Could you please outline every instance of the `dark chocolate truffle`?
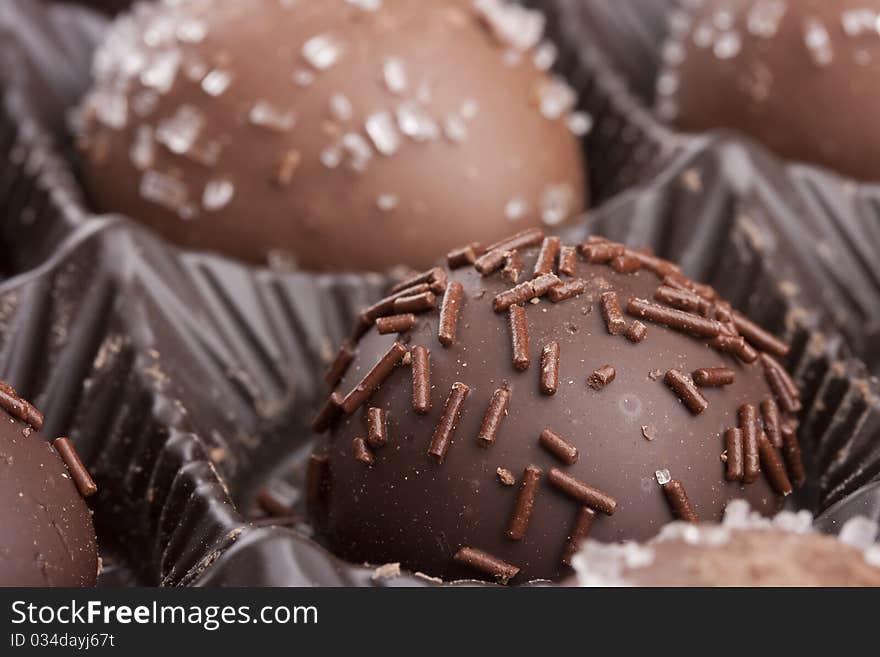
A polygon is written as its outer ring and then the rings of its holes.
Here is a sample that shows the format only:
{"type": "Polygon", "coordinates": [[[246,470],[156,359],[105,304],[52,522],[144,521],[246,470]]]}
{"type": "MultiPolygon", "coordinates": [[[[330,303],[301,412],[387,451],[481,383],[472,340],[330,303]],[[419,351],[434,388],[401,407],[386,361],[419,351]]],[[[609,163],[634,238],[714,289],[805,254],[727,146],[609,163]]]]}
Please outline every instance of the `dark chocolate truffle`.
{"type": "Polygon", "coordinates": [[[786,158],[820,164],[862,180],[880,180],[880,142],[875,122],[880,108],[880,95],[876,90],[876,76],[880,66],[880,0],[690,0],[691,9],[677,13],[671,23],[671,35],[663,50],[665,69],[658,77],[657,109],[661,117],[686,132],[728,127],[744,132],[786,158]]]}
{"type": "Polygon", "coordinates": [[[316,430],[333,429],[326,441],[320,441],[311,462],[310,509],[321,540],[339,556],[357,562],[400,562],[404,567],[446,579],[478,577],[516,582],[564,576],[566,563],[586,535],[606,541],[651,538],[672,518],[718,520],[729,500],[742,497],[764,513],[773,513],[803,477],[791,415],[801,407],[794,384],[778,361],[789,348],[733,310],[711,288],[686,279],[673,263],[596,237],[574,248],[533,229],[500,242],[481,255],[465,249],[448,256],[457,269],[438,267],[399,285],[387,298],[367,310],[328,378],[335,390],[316,420],[316,430]]]}
{"type": "Polygon", "coordinates": [[[585,176],[577,134],[588,129],[589,117],[572,111],[577,98],[570,87],[549,72],[555,49],[542,38],[544,19],[540,13],[496,0],[474,3],[469,0],[199,0],[140,6],[116,22],[94,60],[95,84],[79,111],[79,142],[85,150],[84,178],[97,210],[120,212],[148,224],[174,242],[192,248],[218,251],[249,261],[262,261],[276,251],[309,269],[380,269],[393,264],[428,267],[438,253],[459,243],[490,242],[519,227],[560,224],[584,208],[585,176]]]}
{"type": "Polygon", "coordinates": [[[42,415],[0,381],[0,528],[0,586],[56,586],[79,587],[95,585],[99,567],[96,539],[90,511],[82,496],[94,493],[94,486],[67,438],[59,438],[53,446],[37,430],[42,423],[42,415]]]}
{"type": "Polygon", "coordinates": [[[583,550],[572,559],[578,577],[570,583],[585,586],[767,586],[772,587],[811,586],[880,586],[880,547],[874,543],[877,533],[877,524],[863,517],[850,519],[843,527],[839,537],[823,535],[811,530],[812,518],[809,512],[782,512],[771,521],[749,512],[747,503],[735,500],[728,508],[723,524],[688,525],[683,523],[673,523],[664,528],[658,537],[645,544],[629,543],[614,546],[587,540],[583,550]]]}

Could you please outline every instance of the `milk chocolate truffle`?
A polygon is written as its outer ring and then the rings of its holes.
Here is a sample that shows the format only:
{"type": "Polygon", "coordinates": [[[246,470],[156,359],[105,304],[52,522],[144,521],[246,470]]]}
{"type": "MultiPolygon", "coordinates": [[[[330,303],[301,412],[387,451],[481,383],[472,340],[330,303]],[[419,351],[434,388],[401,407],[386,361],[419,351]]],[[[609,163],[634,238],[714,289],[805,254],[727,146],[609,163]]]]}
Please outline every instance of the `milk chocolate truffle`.
{"type": "Polygon", "coordinates": [[[671,24],[672,34],[664,49],[665,70],[658,78],[658,111],[662,117],[685,131],[701,131],[714,128],[731,128],[744,132],[785,158],[820,164],[861,180],[880,180],[880,137],[876,125],[880,101],[875,82],[880,68],[880,0],[690,0],[692,8],[676,15],[671,24]]]}
{"type": "Polygon", "coordinates": [[[32,406],[17,395],[7,384],[0,382],[0,528],[0,586],[56,586],[81,587],[95,585],[99,564],[95,534],[90,511],[82,497],[95,493],[95,486],[67,438],[59,438],[51,444],[38,431],[42,423],[42,415],[32,406]]]}
{"type": "Polygon", "coordinates": [[[513,583],[561,577],[581,541],[588,536],[606,541],[650,539],[671,519],[718,520],[730,499],[742,498],[769,515],[804,477],[792,418],[800,408],[797,389],[780,363],[789,347],[733,310],[708,286],[691,281],[673,263],[598,237],[573,247],[534,228],[482,249],[472,246],[449,253],[452,268],[437,267],[396,286],[388,297],[364,311],[350,342],[343,346],[327,377],[334,390],[315,421],[316,430],[333,430],[316,448],[310,464],[309,507],[319,536],[335,554],[355,562],[393,563],[448,580],[474,577],[513,583]]]}
{"type": "Polygon", "coordinates": [[[257,263],[278,250],[308,269],[381,269],[395,264],[428,267],[438,253],[459,243],[489,242],[522,227],[561,224],[584,207],[585,175],[577,135],[588,129],[589,117],[572,111],[577,98],[570,87],[549,72],[556,50],[543,39],[543,14],[497,0],[197,0],[142,5],[116,22],[94,60],[95,84],[79,112],[84,179],[97,210],[127,213],[184,247],[217,251],[257,263]]]}
{"type": "Polygon", "coordinates": [[[771,521],[751,513],[746,502],[736,501],[729,506],[722,524],[689,525],[682,523],[673,523],[664,528],[658,537],[645,544],[629,543],[615,546],[588,540],[583,549],[573,560],[577,576],[573,582],[584,586],[745,586],[755,587],[880,586],[880,546],[874,543],[877,533],[877,523],[861,517],[851,519],[843,527],[838,537],[819,534],[811,529],[812,518],[808,512],[782,512],[771,521]]]}

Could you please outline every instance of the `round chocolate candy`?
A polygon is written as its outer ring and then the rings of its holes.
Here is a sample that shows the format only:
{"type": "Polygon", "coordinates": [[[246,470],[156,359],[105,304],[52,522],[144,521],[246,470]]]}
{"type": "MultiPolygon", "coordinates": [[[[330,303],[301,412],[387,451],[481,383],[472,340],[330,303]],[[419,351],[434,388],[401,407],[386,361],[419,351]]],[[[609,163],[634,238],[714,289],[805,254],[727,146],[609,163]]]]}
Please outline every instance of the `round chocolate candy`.
{"type": "Polygon", "coordinates": [[[71,587],[94,586],[99,568],[96,539],[90,511],[83,498],[95,492],[94,485],[67,438],[60,438],[51,444],[38,432],[43,416],[5,383],[0,383],[0,510],[0,586],[64,586],[71,587]]]}
{"type": "Polygon", "coordinates": [[[549,72],[556,50],[542,38],[544,19],[541,13],[498,0],[476,3],[466,0],[274,0],[197,0],[143,5],[116,21],[94,60],[95,82],[79,113],[84,178],[96,210],[128,214],[185,247],[218,251],[256,263],[277,252],[305,268],[379,270],[396,264],[429,267],[437,253],[458,243],[496,240],[517,226],[558,225],[584,209],[585,175],[578,135],[588,129],[589,117],[573,111],[577,96],[566,83],[549,72]]]}
{"type": "Polygon", "coordinates": [[[667,525],[656,538],[645,544],[631,542],[614,545],[588,541],[573,561],[577,576],[567,583],[585,586],[773,586],[880,586],[880,546],[874,543],[877,533],[877,524],[863,517],[850,519],[842,528],[839,537],[823,535],[812,530],[812,517],[806,510],[798,513],[783,512],[771,521],[749,512],[747,503],[736,501],[729,506],[722,524],[687,525],[679,522],[667,525]]]}
{"type": "Polygon", "coordinates": [[[651,538],[671,519],[718,520],[730,499],[742,498],[769,515],[804,477],[792,419],[800,407],[796,387],[780,363],[789,347],[732,309],[710,287],[688,280],[673,263],[596,237],[576,247],[532,229],[482,249],[466,248],[449,253],[451,268],[437,267],[398,285],[387,298],[364,311],[350,342],[344,345],[327,377],[334,391],[316,419],[315,429],[333,431],[316,449],[310,464],[309,505],[318,536],[335,554],[355,562],[393,563],[446,580],[473,577],[519,582],[562,578],[572,555],[586,535],[605,541],[651,538]]]}
{"type": "Polygon", "coordinates": [[[880,0],[696,0],[688,3],[692,8],[676,14],[663,53],[665,69],[657,79],[657,108],[660,116],[686,132],[728,127],[746,133],[786,158],[817,163],[863,180],[880,180],[880,140],[876,140],[875,118],[880,108],[880,99],[873,93],[875,72],[880,66],[880,0]]]}

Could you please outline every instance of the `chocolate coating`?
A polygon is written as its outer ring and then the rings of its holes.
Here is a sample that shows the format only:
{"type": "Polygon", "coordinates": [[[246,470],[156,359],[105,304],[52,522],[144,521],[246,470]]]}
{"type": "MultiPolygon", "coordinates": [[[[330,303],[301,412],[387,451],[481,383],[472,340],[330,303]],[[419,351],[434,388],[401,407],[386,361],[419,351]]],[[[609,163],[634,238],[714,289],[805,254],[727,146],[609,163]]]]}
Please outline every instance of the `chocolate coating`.
{"type": "MultiPolygon", "coordinates": [[[[597,514],[590,536],[607,541],[649,538],[674,517],[662,487],[664,470],[682,484],[699,519],[718,519],[729,500],[742,497],[764,513],[776,512],[781,501],[762,476],[752,485],[724,481],[724,429],[737,425],[737,408],[771,395],[761,367],[713,349],[705,340],[650,322],[644,341],[635,344],[622,334],[610,335],[601,307],[601,293],[616,290],[625,309],[630,296],[650,299],[662,280],[650,270],[625,275],[604,264],[589,264],[579,255],[574,274],[586,280],[586,293],[554,304],[546,297],[524,304],[531,366],[520,372],[513,366],[510,315],[493,310],[493,296],[512,287],[499,271],[484,278],[472,266],[448,272],[448,286],[458,281],[463,289],[455,341],[447,349],[438,342],[438,311],[419,314],[415,328],[400,336],[381,335],[373,328],[357,344],[355,360],[335,390],[343,395],[352,390],[396,340],[430,348],[431,412],[421,415],[413,411],[411,377],[406,365],[395,369],[361,408],[341,418],[332,434],[315,449],[329,461],[322,502],[311,507],[320,538],[335,554],[355,562],[401,562],[404,567],[449,580],[481,576],[452,559],[463,546],[480,550],[521,569],[514,583],[543,578],[558,579],[566,572],[561,562],[570,531],[582,504],[593,504],[597,514]],[[662,373],[674,367],[684,372],[721,365],[734,369],[735,379],[731,386],[701,389],[709,405],[697,416],[664,384],[662,373]],[[470,389],[441,463],[427,452],[454,383],[464,383],[470,389]],[[374,463],[367,467],[352,456],[352,438],[366,435],[367,406],[386,410],[388,444],[374,452],[374,463]],[[522,540],[507,537],[524,469],[532,464],[544,472],[522,540]],[[510,389],[509,403],[493,441],[478,440],[484,416],[497,389],[510,389]],[[553,396],[542,393],[540,358],[543,346],[555,341],[560,345],[558,388],[553,396]],[[578,459],[569,464],[541,445],[538,438],[547,427],[578,449],[578,459]],[[587,385],[590,373],[606,364],[614,367],[617,376],[598,392],[587,385]],[[517,476],[517,486],[504,486],[496,473],[502,467],[517,476]]],[[[538,248],[521,251],[526,272],[532,272],[538,248]]]]}
{"type": "Polygon", "coordinates": [[[98,559],[96,539],[90,511],[80,494],[64,462],[50,442],[29,426],[0,409],[0,542],[0,586],[64,586],[71,587],[94,586],[98,571],[98,559]]]}
{"type": "Polygon", "coordinates": [[[880,111],[880,96],[875,89],[880,63],[880,42],[877,25],[880,0],[707,0],[695,2],[690,14],[680,14],[672,23],[672,35],[664,50],[665,70],[658,78],[657,108],[661,116],[687,132],[730,127],[744,132],[786,158],[820,164],[862,180],[880,180],[880,141],[876,128],[876,117],[880,111]]]}
{"type": "Polygon", "coordinates": [[[80,110],[84,178],[96,209],[132,216],[184,247],[217,251],[258,263],[277,250],[307,269],[383,269],[398,264],[429,266],[438,251],[467,242],[490,242],[516,227],[561,223],[585,207],[585,174],[578,140],[572,132],[573,91],[545,71],[549,49],[540,47],[541,15],[491,1],[480,11],[468,0],[384,0],[378,3],[337,0],[264,1],[248,0],[198,0],[174,6],[144,6],[117,21],[95,59],[96,83],[80,110]],[[507,37],[501,29],[516,27],[507,37]]]}

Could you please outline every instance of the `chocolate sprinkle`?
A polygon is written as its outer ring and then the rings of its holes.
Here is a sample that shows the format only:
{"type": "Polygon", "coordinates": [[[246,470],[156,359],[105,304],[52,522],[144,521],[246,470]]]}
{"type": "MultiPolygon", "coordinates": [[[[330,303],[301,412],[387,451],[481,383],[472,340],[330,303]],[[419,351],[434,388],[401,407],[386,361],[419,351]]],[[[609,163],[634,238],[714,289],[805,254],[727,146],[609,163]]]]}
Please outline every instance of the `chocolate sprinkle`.
{"type": "Polygon", "coordinates": [[[462,547],[454,556],[454,560],[493,578],[501,584],[506,584],[518,574],[520,569],[483,551],[469,547],[462,547]]]}
{"type": "Polygon", "coordinates": [[[582,504],[590,507],[607,515],[612,515],[616,509],[617,505],[616,499],[604,492],[592,487],[576,478],[554,467],[548,474],[548,481],[555,487],[568,496],[582,504]]]}
{"type": "Polygon", "coordinates": [[[478,242],[474,242],[466,246],[448,252],[446,257],[447,265],[450,269],[457,269],[469,265],[473,265],[478,257],[485,252],[483,245],[478,242]]]}
{"type": "Polygon", "coordinates": [[[614,367],[606,364],[594,371],[588,378],[587,382],[590,387],[597,391],[601,390],[613,381],[616,376],[616,371],[614,367]]]}
{"type": "Polygon", "coordinates": [[[506,281],[512,284],[518,284],[523,268],[523,264],[519,251],[510,251],[505,254],[505,265],[501,272],[501,277],[506,281]]]}
{"type": "Polygon", "coordinates": [[[353,438],[352,445],[355,458],[362,463],[366,465],[372,465],[374,461],[373,455],[363,438],[359,437],[353,438]]]}
{"type": "Polygon", "coordinates": [[[587,286],[586,282],[582,279],[575,279],[561,283],[551,288],[548,293],[548,297],[552,303],[557,303],[583,294],[587,286]]]}
{"type": "Polygon", "coordinates": [[[495,271],[502,265],[506,252],[536,245],[542,242],[544,234],[540,228],[532,228],[516,234],[489,246],[484,254],[477,259],[474,266],[482,275],[487,275],[495,271]]]}
{"type": "Polygon", "coordinates": [[[628,303],[627,309],[628,313],[641,319],[647,319],[652,322],[664,325],[672,329],[684,332],[698,337],[711,338],[717,337],[721,332],[721,323],[715,320],[710,320],[694,314],[663,306],[639,298],[631,298],[628,303]]]}
{"type": "Polygon", "coordinates": [[[554,341],[546,345],[542,351],[540,379],[540,388],[542,393],[546,395],[553,395],[557,392],[559,379],[559,368],[560,350],[559,343],[554,341]]]}
{"type": "Polygon", "coordinates": [[[391,373],[407,352],[406,346],[396,341],[358,384],[355,388],[350,391],[342,401],[341,405],[344,412],[349,415],[359,408],[373,393],[391,373]]]}
{"type": "Polygon", "coordinates": [[[503,485],[507,486],[511,486],[515,484],[516,480],[514,476],[510,470],[499,466],[496,470],[499,480],[503,485]]]}
{"type": "Polygon", "coordinates": [[[799,442],[795,430],[786,422],[781,426],[781,431],[783,443],[783,455],[791,481],[796,487],[800,487],[805,481],[805,474],[799,442]]]}
{"type": "Polygon", "coordinates": [[[782,410],[788,413],[795,413],[801,410],[801,406],[796,387],[782,367],[771,357],[766,354],[761,354],[760,358],[768,385],[776,397],[782,410]]]}
{"type": "Polygon", "coordinates": [[[762,469],[769,484],[780,495],[786,496],[792,493],[792,485],[787,475],[783,464],[776,449],[770,442],[765,432],[761,432],[759,439],[759,452],[762,469]]]}
{"type": "Polygon", "coordinates": [[[735,373],[733,369],[726,367],[716,367],[712,368],[700,368],[694,371],[692,377],[695,384],[701,387],[720,387],[733,384],[735,380],[735,373]]]}
{"type": "Polygon", "coordinates": [[[388,437],[387,435],[386,414],[383,409],[375,407],[369,407],[367,414],[368,433],[366,441],[369,446],[374,449],[384,446],[387,442],[388,437]]]}
{"type": "Polygon", "coordinates": [[[42,428],[44,419],[43,414],[31,404],[19,396],[15,390],[6,382],[0,380],[0,408],[3,408],[10,415],[38,430],[42,428]]]}
{"type": "Polygon", "coordinates": [[[520,488],[513,514],[507,531],[507,535],[509,539],[518,541],[524,539],[533,511],[539,483],[544,471],[533,465],[528,465],[524,470],[520,488]]]}
{"type": "Polygon", "coordinates": [[[561,283],[556,274],[544,274],[532,280],[524,282],[514,287],[504,291],[495,296],[493,300],[493,308],[496,313],[503,312],[514,305],[521,304],[531,300],[545,295],[555,286],[561,283]]]}
{"type": "Polygon", "coordinates": [[[447,274],[441,267],[434,267],[405,280],[391,288],[390,294],[394,294],[422,284],[428,284],[431,290],[437,292],[444,290],[446,286],[447,274]]]}
{"type": "Polygon", "coordinates": [[[609,264],[612,269],[616,272],[624,274],[632,274],[637,272],[642,269],[642,261],[627,253],[623,255],[617,256],[611,260],[609,264]]]}
{"type": "Polygon", "coordinates": [[[83,497],[89,497],[93,495],[97,492],[97,487],[85,466],[82,462],[72,443],[68,437],[59,437],[52,444],[65,463],[78,490],[83,497]]]}
{"type": "Polygon", "coordinates": [[[436,296],[431,290],[414,295],[400,297],[394,300],[393,307],[393,312],[398,313],[419,313],[426,312],[434,308],[436,304],[436,296]]]}
{"type": "Polygon", "coordinates": [[[511,334],[512,348],[512,360],[514,368],[520,371],[525,371],[530,365],[529,338],[528,326],[524,307],[518,305],[510,306],[509,313],[509,325],[511,334]]]}
{"type": "Polygon", "coordinates": [[[772,445],[777,448],[781,448],[783,444],[781,430],[779,407],[773,398],[767,398],[761,402],[760,408],[764,429],[772,445]]]}
{"type": "Polygon", "coordinates": [[[561,244],[560,238],[556,237],[546,237],[543,241],[536,260],[533,277],[536,278],[540,276],[552,273],[561,244]]]}
{"type": "Polygon", "coordinates": [[[634,343],[641,343],[647,336],[647,326],[641,322],[637,320],[629,325],[624,335],[630,341],[634,343]]]}
{"type": "Polygon", "coordinates": [[[383,317],[376,319],[376,325],[377,329],[380,334],[402,333],[411,330],[415,325],[416,319],[414,314],[410,313],[396,315],[383,317]]]}
{"type": "Polygon", "coordinates": [[[703,298],[688,290],[670,287],[666,285],[658,287],[654,294],[654,299],[662,303],[677,309],[690,312],[701,312],[706,302],[703,298]]]}
{"type": "Polygon", "coordinates": [[[412,377],[412,406],[414,411],[419,414],[427,414],[431,409],[430,358],[430,353],[428,349],[418,345],[412,348],[412,359],[411,363],[412,377]]]}
{"type": "Polygon", "coordinates": [[[626,330],[626,322],[623,316],[617,293],[609,290],[601,295],[601,306],[607,329],[609,334],[614,335],[619,335],[626,330]]]}
{"type": "Polygon", "coordinates": [[[565,566],[570,566],[573,557],[579,551],[582,544],[589,534],[596,517],[596,512],[588,506],[582,506],[578,511],[567,542],[563,551],[562,562],[565,566]]]}
{"type": "Polygon", "coordinates": [[[436,458],[438,462],[442,463],[451,444],[453,435],[457,427],[465,401],[470,391],[469,387],[465,383],[457,382],[452,385],[443,413],[433,435],[428,454],[436,458]]]}
{"type": "Polygon", "coordinates": [[[503,388],[495,390],[491,398],[481,424],[477,437],[479,442],[487,446],[492,445],[496,441],[501,422],[506,415],[510,400],[511,394],[508,389],[503,388]]]}
{"type": "Polygon", "coordinates": [[[750,484],[756,480],[760,471],[760,459],[759,455],[757,413],[756,407],[752,404],[746,403],[739,408],[739,420],[742,431],[743,445],[743,481],[750,484]]]}
{"type": "Polygon", "coordinates": [[[667,370],[663,381],[673,390],[680,400],[694,415],[698,415],[705,411],[708,406],[708,402],[694,383],[687,375],[675,369],[667,370]]]}
{"type": "Polygon", "coordinates": [[[656,473],[657,480],[661,485],[668,503],[674,516],[679,519],[686,522],[694,523],[698,522],[697,515],[686,493],[684,486],[680,481],[670,478],[668,471],[663,470],[656,473]]]}
{"type": "Polygon", "coordinates": [[[570,276],[574,276],[576,271],[577,255],[576,250],[573,246],[562,245],[560,247],[558,259],[558,273],[570,276]]]}
{"type": "Polygon", "coordinates": [[[789,349],[789,345],[774,336],[738,312],[733,311],[733,320],[739,333],[743,335],[747,341],[759,350],[767,352],[775,356],[782,357],[787,356],[789,349]]]}
{"type": "Polygon", "coordinates": [[[461,301],[463,294],[463,287],[461,283],[456,281],[449,285],[444,295],[440,310],[438,333],[438,338],[440,342],[444,347],[448,347],[452,345],[455,339],[457,325],[461,301]]]}
{"type": "Polygon", "coordinates": [[[624,245],[608,242],[583,243],[579,247],[580,252],[589,263],[607,263],[613,259],[624,255],[625,249],[624,245]]]}
{"type": "Polygon", "coordinates": [[[341,393],[337,392],[333,392],[319,411],[312,424],[312,429],[317,433],[323,433],[329,429],[333,424],[343,413],[342,405],[343,401],[343,397],[341,393]]]}
{"type": "Polygon", "coordinates": [[[568,465],[572,465],[577,462],[579,454],[577,448],[571,443],[555,432],[546,427],[541,433],[539,439],[539,443],[546,449],[564,463],[568,465]]]}
{"type": "Polygon", "coordinates": [[[725,477],[727,481],[742,481],[744,477],[744,464],[743,433],[740,428],[729,428],[725,430],[724,437],[726,449],[725,453],[726,471],[725,477]]]}

